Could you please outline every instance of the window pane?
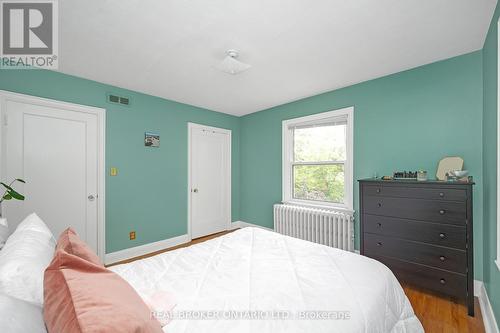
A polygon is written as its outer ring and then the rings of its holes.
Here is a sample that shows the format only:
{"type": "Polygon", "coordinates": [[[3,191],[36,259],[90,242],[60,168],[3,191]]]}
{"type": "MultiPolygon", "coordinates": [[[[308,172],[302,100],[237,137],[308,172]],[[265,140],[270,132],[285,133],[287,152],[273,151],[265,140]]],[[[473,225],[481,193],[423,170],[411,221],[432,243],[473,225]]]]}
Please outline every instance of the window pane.
{"type": "Polygon", "coordinates": [[[344,203],[344,165],[293,165],[294,192],[293,197],[296,199],[333,202],[338,203],[344,203]]]}
{"type": "Polygon", "coordinates": [[[339,161],[343,161],[346,160],[346,124],[338,124],[336,125],[329,125],[313,127],[299,128],[294,128],[294,161],[299,162],[339,161]]]}

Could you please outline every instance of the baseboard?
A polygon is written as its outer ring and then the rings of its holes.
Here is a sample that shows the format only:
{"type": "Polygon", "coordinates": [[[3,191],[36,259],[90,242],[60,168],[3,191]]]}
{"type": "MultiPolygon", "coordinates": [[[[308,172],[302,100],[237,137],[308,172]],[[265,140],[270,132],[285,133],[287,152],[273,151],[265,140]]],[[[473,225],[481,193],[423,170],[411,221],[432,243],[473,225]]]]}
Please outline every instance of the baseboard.
{"type": "Polygon", "coordinates": [[[270,228],[242,221],[235,221],[231,223],[231,228],[232,230],[240,228],[250,227],[254,227],[264,229],[270,231],[275,231],[271,228],[270,228]]]}
{"type": "Polygon", "coordinates": [[[474,280],[474,290],[475,296],[477,296],[479,300],[482,315],[485,328],[485,333],[500,333],[495,317],[494,313],[489,300],[486,289],[482,281],[474,280]]]}
{"type": "Polygon", "coordinates": [[[189,236],[187,234],[179,236],[159,241],[138,246],[106,254],[105,257],[105,264],[107,265],[125,260],[136,257],[148,254],[161,250],[186,243],[190,241],[189,236]]]}
{"type": "Polygon", "coordinates": [[[482,290],[484,283],[483,285],[483,281],[479,280],[474,280],[474,296],[479,298],[481,295],[482,290]]]}

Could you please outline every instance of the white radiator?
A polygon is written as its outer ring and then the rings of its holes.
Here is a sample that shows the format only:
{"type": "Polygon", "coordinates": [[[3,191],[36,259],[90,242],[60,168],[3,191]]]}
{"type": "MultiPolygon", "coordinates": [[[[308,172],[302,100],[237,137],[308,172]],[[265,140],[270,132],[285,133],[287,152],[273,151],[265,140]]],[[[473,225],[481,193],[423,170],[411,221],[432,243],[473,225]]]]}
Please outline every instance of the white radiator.
{"type": "Polygon", "coordinates": [[[354,218],[352,214],[338,211],[312,208],[285,204],[274,204],[274,230],[279,233],[289,236],[349,251],[354,251],[354,218]]]}

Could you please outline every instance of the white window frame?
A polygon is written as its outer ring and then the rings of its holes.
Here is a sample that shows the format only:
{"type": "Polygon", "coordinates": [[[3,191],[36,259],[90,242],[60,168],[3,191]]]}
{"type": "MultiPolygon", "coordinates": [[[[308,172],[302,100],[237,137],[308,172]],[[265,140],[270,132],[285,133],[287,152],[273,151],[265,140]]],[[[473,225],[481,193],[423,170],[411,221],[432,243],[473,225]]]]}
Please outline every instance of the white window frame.
{"type": "MultiPolygon", "coordinates": [[[[500,130],[500,70],[500,66],[497,66],[498,68],[497,78],[498,82],[497,114],[497,208],[496,206],[497,212],[497,258],[495,262],[498,269],[500,272],[500,185],[500,130]]],[[[500,64],[500,34],[499,34],[497,42],[498,53],[497,56],[497,64],[500,64]]],[[[498,29],[500,29],[500,20],[498,23],[498,29]]]]}
{"type": "Polygon", "coordinates": [[[354,165],[353,154],[354,120],[354,106],[340,109],[302,117],[282,121],[282,200],[284,203],[308,206],[342,210],[353,212],[353,163],[354,165]],[[297,199],[293,198],[293,175],[292,168],[294,155],[293,132],[291,128],[302,124],[323,123],[326,121],[334,121],[338,119],[344,119],[347,118],[346,155],[347,159],[344,164],[345,196],[345,203],[339,203],[297,199]]]}

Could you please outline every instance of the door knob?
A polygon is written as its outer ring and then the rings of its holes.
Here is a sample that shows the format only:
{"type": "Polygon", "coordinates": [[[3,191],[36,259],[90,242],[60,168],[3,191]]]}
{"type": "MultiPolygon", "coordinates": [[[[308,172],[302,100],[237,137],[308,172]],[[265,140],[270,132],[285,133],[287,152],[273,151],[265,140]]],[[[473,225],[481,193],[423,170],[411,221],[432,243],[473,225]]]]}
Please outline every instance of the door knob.
{"type": "Polygon", "coordinates": [[[89,201],[94,201],[95,200],[95,196],[93,195],[89,195],[88,198],[89,201]]]}
{"type": "Polygon", "coordinates": [[[194,188],[196,189],[193,189],[194,194],[195,193],[198,193],[198,189],[194,188]]]}

